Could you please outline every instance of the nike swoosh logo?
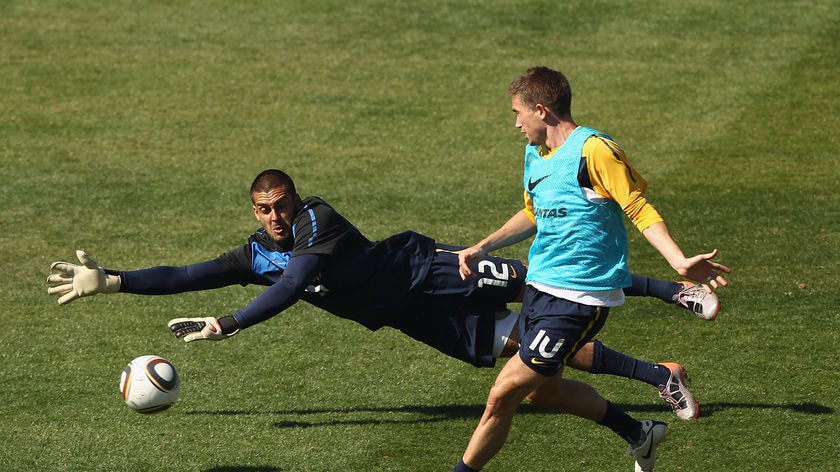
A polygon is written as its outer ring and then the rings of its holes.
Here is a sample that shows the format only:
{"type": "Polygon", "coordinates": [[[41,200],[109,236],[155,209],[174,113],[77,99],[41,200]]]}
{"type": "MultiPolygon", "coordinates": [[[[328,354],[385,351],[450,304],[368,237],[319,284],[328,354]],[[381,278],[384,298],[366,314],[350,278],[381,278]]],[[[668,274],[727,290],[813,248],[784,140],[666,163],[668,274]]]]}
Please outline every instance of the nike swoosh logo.
{"type": "Polygon", "coordinates": [[[529,179],[528,185],[528,189],[529,191],[533,191],[536,186],[541,182],[547,178],[552,174],[548,174],[534,181],[529,179]]]}
{"type": "Polygon", "coordinates": [[[532,357],[530,361],[532,365],[547,365],[547,362],[541,361],[536,358],[532,357]]]}

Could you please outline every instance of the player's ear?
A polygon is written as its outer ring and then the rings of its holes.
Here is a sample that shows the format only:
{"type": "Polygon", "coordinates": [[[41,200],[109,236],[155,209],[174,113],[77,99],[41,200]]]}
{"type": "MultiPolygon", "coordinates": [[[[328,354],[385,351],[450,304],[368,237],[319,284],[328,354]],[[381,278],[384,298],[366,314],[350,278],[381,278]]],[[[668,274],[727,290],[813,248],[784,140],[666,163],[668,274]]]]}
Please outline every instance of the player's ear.
{"type": "Polygon", "coordinates": [[[300,196],[296,192],[295,197],[295,201],[296,209],[302,207],[302,200],[300,196]]]}
{"type": "Polygon", "coordinates": [[[259,217],[258,212],[256,205],[252,205],[253,213],[256,219],[259,221],[259,217]]]}

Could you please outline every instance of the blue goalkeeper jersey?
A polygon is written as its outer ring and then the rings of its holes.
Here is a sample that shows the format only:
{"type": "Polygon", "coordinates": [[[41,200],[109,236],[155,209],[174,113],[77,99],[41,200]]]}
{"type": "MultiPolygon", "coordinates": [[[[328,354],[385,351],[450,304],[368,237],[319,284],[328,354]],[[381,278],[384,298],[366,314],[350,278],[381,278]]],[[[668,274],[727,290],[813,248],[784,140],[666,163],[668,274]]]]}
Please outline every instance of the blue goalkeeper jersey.
{"type": "Polygon", "coordinates": [[[380,242],[371,242],[353,225],[319,197],[309,197],[303,200],[303,207],[293,222],[294,242],[291,248],[280,247],[261,229],[250,237],[248,244],[222,255],[216,260],[231,273],[238,273],[250,283],[273,285],[281,280],[286,266],[292,258],[305,254],[315,254],[329,258],[323,269],[309,285],[326,288],[323,292],[306,291],[301,299],[343,318],[351,319],[373,330],[391,323],[393,318],[400,316],[399,309],[425,279],[435,251],[435,240],[411,231],[394,235],[380,242]]]}

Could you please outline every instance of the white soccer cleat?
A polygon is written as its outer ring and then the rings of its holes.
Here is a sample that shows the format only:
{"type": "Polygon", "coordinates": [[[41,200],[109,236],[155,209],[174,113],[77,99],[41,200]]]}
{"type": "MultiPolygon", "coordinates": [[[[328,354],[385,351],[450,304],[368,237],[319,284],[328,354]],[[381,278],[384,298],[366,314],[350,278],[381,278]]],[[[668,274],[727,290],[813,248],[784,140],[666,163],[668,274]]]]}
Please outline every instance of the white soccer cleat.
{"type": "Polygon", "coordinates": [[[679,282],[685,287],[675,295],[675,301],[677,305],[684,307],[702,319],[710,321],[715,320],[720,310],[720,301],[718,296],[714,293],[708,293],[703,286],[685,281],[687,282],[679,282]]]}
{"type": "Polygon", "coordinates": [[[665,440],[668,434],[667,425],[662,422],[650,420],[643,420],[642,423],[643,438],[640,443],[632,444],[628,445],[627,454],[635,456],[635,472],[649,472],[653,471],[655,463],[657,457],[656,448],[661,442],[665,440]]]}
{"type": "Polygon", "coordinates": [[[666,367],[672,373],[666,384],[659,386],[659,396],[667,403],[680,419],[687,420],[696,419],[700,413],[700,409],[699,404],[687,387],[686,382],[686,374],[683,366],[676,363],[660,363],[659,365],[666,367]]]}

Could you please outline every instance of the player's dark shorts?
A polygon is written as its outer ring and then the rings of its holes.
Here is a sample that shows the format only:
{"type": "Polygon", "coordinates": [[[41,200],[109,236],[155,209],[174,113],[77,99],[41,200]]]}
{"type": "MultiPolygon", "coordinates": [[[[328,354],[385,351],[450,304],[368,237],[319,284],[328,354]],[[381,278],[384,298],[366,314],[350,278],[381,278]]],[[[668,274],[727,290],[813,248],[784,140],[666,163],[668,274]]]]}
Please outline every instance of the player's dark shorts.
{"type": "Polygon", "coordinates": [[[605,322],[610,308],[585,305],[552,296],[530,286],[526,286],[519,323],[520,341],[519,355],[521,360],[535,372],[548,376],[554,376],[581,347],[594,338],[605,322]]]}
{"type": "Polygon", "coordinates": [[[517,300],[524,283],[526,267],[518,260],[489,257],[477,263],[473,268],[478,277],[470,277],[465,281],[461,279],[458,267],[457,247],[439,245],[427,276],[418,293],[414,294],[403,312],[389,324],[416,340],[420,341],[450,356],[478,367],[492,367],[496,363],[492,355],[496,313],[506,309],[506,304],[517,300]]]}
{"type": "Polygon", "coordinates": [[[477,277],[468,277],[466,281],[462,280],[459,270],[458,253],[462,248],[455,246],[438,245],[426,278],[420,289],[425,293],[435,295],[455,295],[479,298],[484,301],[507,303],[517,301],[525,281],[526,269],[523,263],[517,260],[489,256],[470,266],[477,277]]]}
{"type": "Polygon", "coordinates": [[[419,294],[411,299],[400,317],[394,319],[390,325],[412,338],[434,348],[447,355],[478,367],[493,367],[495,363],[493,352],[496,313],[504,309],[504,305],[489,303],[456,295],[438,296],[419,294]]]}

